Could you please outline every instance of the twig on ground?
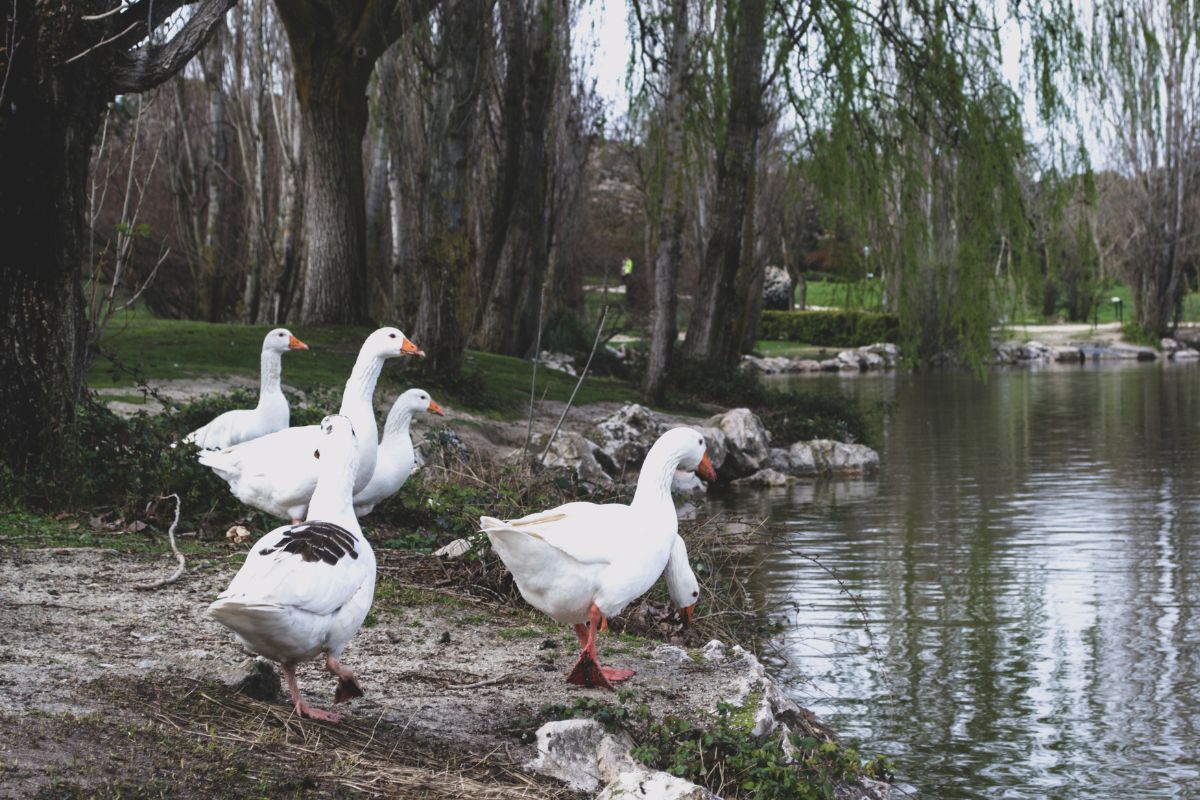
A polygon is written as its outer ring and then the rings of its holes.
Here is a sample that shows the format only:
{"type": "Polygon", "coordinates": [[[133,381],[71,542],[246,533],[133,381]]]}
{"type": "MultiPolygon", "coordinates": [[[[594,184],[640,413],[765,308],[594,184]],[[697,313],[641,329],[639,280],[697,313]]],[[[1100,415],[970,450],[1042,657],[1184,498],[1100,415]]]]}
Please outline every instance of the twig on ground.
{"type": "Polygon", "coordinates": [[[180,521],[181,509],[181,501],[177,493],[162,498],[174,497],[176,504],[174,519],[168,530],[168,534],[170,546],[177,559],[178,565],[176,570],[171,576],[154,582],[133,584],[133,589],[138,590],[151,590],[172,584],[179,580],[185,571],[186,561],[184,556],[178,549],[175,538],[175,531],[180,521]]]}
{"type": "Polygon", "coordinates": [[[595,339],[589,356],[563,411],[539,458],[539,463],[543,462],[573,403],[575,397],[588,372],[602,335],[609,307],[604,305],[598,324],[595,339]]]}

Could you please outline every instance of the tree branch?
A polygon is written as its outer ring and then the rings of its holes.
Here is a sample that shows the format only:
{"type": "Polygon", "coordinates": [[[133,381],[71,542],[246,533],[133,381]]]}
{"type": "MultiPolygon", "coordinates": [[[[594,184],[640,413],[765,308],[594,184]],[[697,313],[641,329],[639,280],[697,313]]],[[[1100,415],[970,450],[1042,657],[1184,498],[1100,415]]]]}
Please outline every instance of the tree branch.
{"type": "Polygon", "coordinates": [[[218,24],[222,24],[226,13],[238,0],[201,0],[191,17],[171,40],[162,45],[148,43],[131,52],[119,54],[112,69],[110,84],[112,90],[117,93],[129,93],[142,92],[154,87],[176,74],[206,43],[218,24]]]}

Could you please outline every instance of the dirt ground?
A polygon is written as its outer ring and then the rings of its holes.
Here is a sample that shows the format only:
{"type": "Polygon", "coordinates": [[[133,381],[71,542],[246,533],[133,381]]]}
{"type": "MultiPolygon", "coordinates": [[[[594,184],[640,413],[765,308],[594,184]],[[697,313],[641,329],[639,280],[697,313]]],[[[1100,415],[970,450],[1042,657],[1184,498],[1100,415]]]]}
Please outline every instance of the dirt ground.
{"type": "MultiPolygon", "coordinates": [[[[608,691],[570,686],[563,679],[575,658],[574,634],[527,609],[441,594],[405,583],[405,569],[382,561],[381,576],[401,575],[381,585],[373,615],[343,656],[358,675],[367,695],[341,707],[348,718],[338,727],[295,718],[281,693],[265,701],[238,693],[233,686],[253,668],[224,629],[203,612],[240,566],[245,549],[217,544],[206,557],[191,557],[183,580],[155,591],[134,591],[132,584],[164,577],[175,567],[168,558],[102,549],[0,549],[0,600],[6,631],[0,674],[0,797],[323,797],[372,795],[487,798],[572,796],[557,782],[528,774],[521,766],[535,755],[529,738],[544,703],[569,704],[580,696],[616,701],[608,691]]],[[[712,708],[718,700],[739,701],[746,690],[740,660],[708,661],[648,639],[608,634],[599,647],[604,662],[638,670],[628,685],[659,714],[712,708]]],[[[334,681],[315,663],[300,668],[299,681],[308,701],[329,708],[334,681]]]]}

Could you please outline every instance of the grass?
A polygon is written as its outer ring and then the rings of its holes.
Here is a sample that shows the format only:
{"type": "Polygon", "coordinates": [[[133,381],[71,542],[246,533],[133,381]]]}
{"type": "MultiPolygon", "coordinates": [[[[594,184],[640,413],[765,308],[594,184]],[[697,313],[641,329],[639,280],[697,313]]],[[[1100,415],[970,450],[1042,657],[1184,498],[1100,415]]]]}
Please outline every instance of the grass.
{"type": "MultiPolygon", "coordinates": [[[[141,309],[116,317],[102,341],[99,354],[88,373],[88,384],[92,389],[134,386],[141,380],[167,380],[222,376],[259,376],[258,352],[268,327],[158,319],[141,309]]],[[[343,386],[369,328],[350,326],[298,326],[292,331],[312,349],[285,354],[283,364],[284,383],[307,391],[317,387],[336,388],[343,386]]],[[[532,364],[527,360],[468,350],[467,365],[481,375],[486,391],[482,401],[449,392],[448,401],[495,416],[517,418],[528,401],[532,364]]],[[[638,391],[628,383],[608,378],[589,378],[580,389],[576,403],[636,400],[638,391]]],[[[545,368],[538,370],[538,395],[550,400],[566,402],[577,379],[545,368]]],[[[408,388],[412,380],[394,359],[381,376],[381,386],[391,389],[408,388]]],[[[119,398],[130,402],[142,402],[133,394],[119,398]]]]}
{"type": "Polygon", "coordinates": [[[758,340],[755,347],[755,352],[766,357],[786,356],[820,360],[836,356],[839,348],[828,348],[788,341],[758,340]]]}

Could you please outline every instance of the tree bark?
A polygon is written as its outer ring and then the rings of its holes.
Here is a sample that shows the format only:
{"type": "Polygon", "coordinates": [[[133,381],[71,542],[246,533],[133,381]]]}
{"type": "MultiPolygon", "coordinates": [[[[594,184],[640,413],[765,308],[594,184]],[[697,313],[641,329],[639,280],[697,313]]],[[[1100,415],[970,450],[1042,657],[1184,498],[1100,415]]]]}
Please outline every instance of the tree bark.
{"type": "Polygon", "coordinates": [[[684,148],[684,114],[689,71],[689,33],[688,0],[672,0],[673,29],[665,113],[667,126],[664,150],[661,155],[666,171],[662,201],[662,218],[659,226],[653,272],[653,301],[651,315],[651,340],[642,391],[647,402],[662,403],[677,336],[677,284],[686,215],[684,204],[684,175],[686,162],[684,148]]]}
{"type": "Polygon", "coordinates": [[[765,38],[765,0],[743,0],[726,19],[735,21],[735,51],[732,55],[729,74],[730,100],[724,146],[719,155],[715,212],[684,348],[686,356],[724,368],[734,366],[740,353],[740,310],[745,309],[749,280],[738,281],[739,270],[747,255],[744,244],[747,213],[751,212],[757,159],[757,141],[762,122],[762,73],[765,38]]]}
{"type": "Polygon", "coordinates": [[[490,284],[480,332],[482,347],[493,352],[522,356],[528,355],[534,344],[541,314],[540,295],[548,264],[548,243],[546,198],[548,183],[547,139],[549,128],[550,107],[559,71],[559,46],[566,13],[559,0],[537,0],[529,10],[523,0],[503,0],[501,6],[507,66],[503,105],[504,152],[501,164],[491,232],[493,237],[485,257],[483,271],[490,284]]]}
{"type": "Polygon", "coordinates": [[[460,374],[465,353],[467,329],[473,318],[471,282],[476,256],[471,221],[470,195],[477,103],[481,80],[479,67],[491,8],[491,0],[459,0],[440,21],[442,30],[437,59],[441,74],[436,79],[428,140],[432,147],[426,208],[422,222],[419,301],[416,332],[427,353],[426,369],[445,376],[460,374]]]}

